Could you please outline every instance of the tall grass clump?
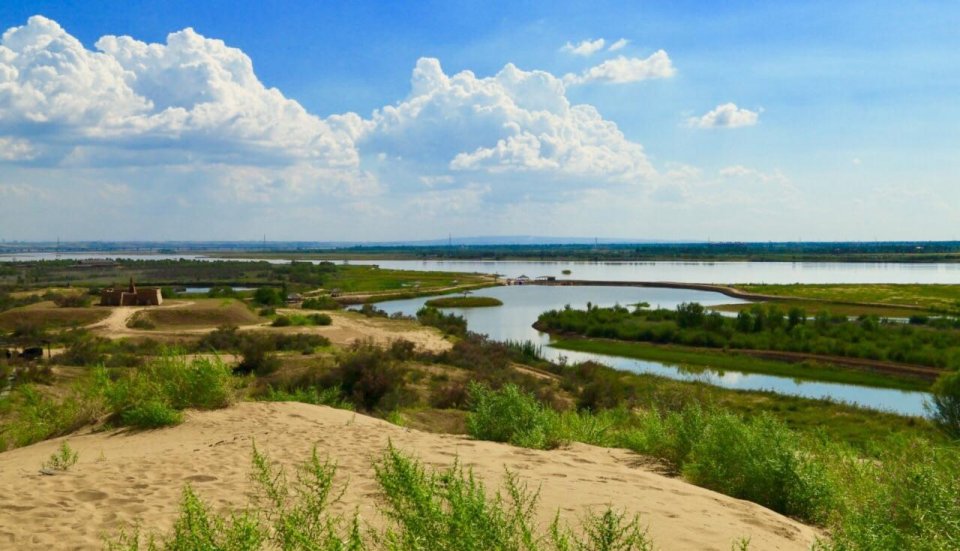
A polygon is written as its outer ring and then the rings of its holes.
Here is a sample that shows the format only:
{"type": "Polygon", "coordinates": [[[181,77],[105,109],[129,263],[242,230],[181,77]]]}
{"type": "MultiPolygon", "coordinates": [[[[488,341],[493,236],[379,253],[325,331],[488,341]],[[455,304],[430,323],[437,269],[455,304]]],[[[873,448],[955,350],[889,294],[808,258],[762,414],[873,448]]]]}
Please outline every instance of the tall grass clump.
{"type": "Polygon", "coordinates": [[[960,456],[954,447],[935,446],[922,439],[897,439],[891,441],[876,460],[866,461],[850,454],[834,465],[841,490],[841,497],[836,516],[830,524],[833,528],[831,541],[824,543],[823,548],[837,551],[860,550],[917,550],[944,551],[960,548],[960,456]]]}
{"type": "Polygon", "coordinates": [[[167,535],[152,534],[142,537],[138,530],[123,532],[113,541],[107,543],[107,549],[134,551],[142,549],[153,551],[227,550],[231,551],[269,549],[341,551],[352,550],[361,551],[366,548],[361,536],[358,522],[348,523],[340,516],[328,511],[342,497],[342,489],[335,486],[336,465],[319,460],[315,447],[310,458],[298,466],[292,483],[285,472],[254,447],[252,480],[256,486],[250,504],[243,510],[229,514],[216,514],[189,486],[185,487],[180,506],[180,514],[171,533],[167,535]]]}
{"type": "Polygon", "coordinates": [[[0,427],[0,448],[25,446],[43,440],[67,434],[95,421],[104,412],[104,403],[101,395],[102,379],[97,373],[92,373],[74,384],[65,396],[59,397],[47,395],[32,384],[19,385],[11,392],[7,401],[9,410],[12,414],[11,420],[0,427]]]}
{"type": "Polygon", "coordinates": [[[391,444],[379,463],[375,465],[376,477],[385,498],[384,513],[391,522],[382,538],[385,549],[395,550],[482,551],[488,550],[627,551],[645,551],[653,548],[644,530],[640,528],[638,517],[610,510],[588,514],[579,530],[572,530],[555,519],[548,533],[541,533],[537,527],[537,518],[539,494],[531,490],[510,472],[506,473],[503,489],[490,496],[483,483],[476,478],[472,470],[464,470],[458,462],[446,470],[430,471],[419,462],[397,450],[391,444]]]}
{"type": "Polygon", "coordinates": [[[547,408],[534,397],[512,384],[508,384],[498,390],[493,390],[483,385],[471,383],[468,392],[469,412],[467,418],[467,429],[469,434],[476,439],[510,443],[519,446],[540,449],[556,448],[561,442],[558,430],[559,426],[556,412],[547,408]]]}
{"type": "Polygon", "coordinates": [[[104,394],[113,417],[122,425],[143,428],[155,428],[179,423],[182,419],[182,410],[187,408],[214,409],[226,407],[234,400],[234,380],[230,369],[220,358],[196,358],[188,361],[183,354],[168,353],[150,362],[141,368],[127,371],[114,381],[108,381],[104,386],[104,394]]]}
{"type": "Polygon", "coordinates": [[[798,435],[772,416],[764,414],[746,420],[727,412],[710,414],[699,438],[695,441],[682,467],[684,477],[694,483],[731,496],[755,502],[780,512],[810,521],[825,521],[825,512],[831,508],[834,487],[824,464],[810,447],[803,444],[798,435]]]}

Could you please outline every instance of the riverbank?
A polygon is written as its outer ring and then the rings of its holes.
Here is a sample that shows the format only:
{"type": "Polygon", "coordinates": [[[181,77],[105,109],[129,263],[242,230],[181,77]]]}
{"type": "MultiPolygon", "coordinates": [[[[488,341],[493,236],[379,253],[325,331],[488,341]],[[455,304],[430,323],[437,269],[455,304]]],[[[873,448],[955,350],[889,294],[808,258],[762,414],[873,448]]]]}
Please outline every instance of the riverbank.
{"type": "Polygon", "coordinates": [[[928,391],[934,376],[910,376],[904,373],[872,372],[868,365],[855,369],[848,365],[844,367],[835,362],[849,359],[816,357],[812,355],[799,355],[790,361],[766,359],[762,356],[772,354],[764,351],[719,351],[693,347],[627,342],[604,339],[590,339],[568,338],[562,336],[551,342],[551,346],[559,349],[646,360],[678,365],[683,368],[692,370],[703,369],[774,375],[809,381],[820,381],[883,388],[917,391],[928,391]]]}

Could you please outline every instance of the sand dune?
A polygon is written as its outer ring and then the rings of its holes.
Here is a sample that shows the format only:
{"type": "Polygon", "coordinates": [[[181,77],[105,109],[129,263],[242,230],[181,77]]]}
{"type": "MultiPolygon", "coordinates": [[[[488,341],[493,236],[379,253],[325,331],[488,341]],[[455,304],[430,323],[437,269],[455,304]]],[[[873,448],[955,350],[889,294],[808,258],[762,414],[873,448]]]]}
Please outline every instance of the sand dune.
{"type": "Polygon", "coordinates": [[[246,502],[252,441],[275,460],[290,466],[306,457],[313,445],[340,465],[339,478],[350,483],[341,510],[351,511],[358,506],[363,520],[377,526],[381,521],[376,510],[377,489],[371,466],[390,440],[399,448],[414,454],[429,464],[449,466],[456,456],[491,485],[501,483],[505,465],[533,487],[541,486],[542,521],[548,522],[556,511],[573,522],[588,509],[612,506],[640,513],[659,549],[729,551],[733,539],[750,536],[752,549],[768,550],[809,549],[817,531],[752,503],[736,500],[656,473],[644,467],[645,459],[630,452],[579,445],[552,451],[539,451],[405,429],[370,417],[325,407],[294,403],[243,403],[225,410],[190,414],[186,423],[173,428],[142,432],[115,431],[71,436],[68,442],[81,456],[71,471],[53,476],[39,475],[40,464],[60,445],[61,438],[0,454],[0,549],[98,549],[104,536],[114,534],[124,524],[140,523],[145,530],[166,530],[172,525],[183,485],[189,482],[206,501],[219,508],[242,507],[246,502]]]}

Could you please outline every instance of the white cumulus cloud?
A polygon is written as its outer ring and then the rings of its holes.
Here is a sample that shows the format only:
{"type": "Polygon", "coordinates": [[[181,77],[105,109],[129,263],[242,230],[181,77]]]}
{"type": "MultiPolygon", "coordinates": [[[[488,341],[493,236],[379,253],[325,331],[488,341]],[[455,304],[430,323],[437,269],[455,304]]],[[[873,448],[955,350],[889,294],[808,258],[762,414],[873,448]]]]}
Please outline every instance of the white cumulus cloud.
{"type": "Polygon", "coordinates": [[[718,106],[714,109],[700,117],[690,117],[687,121],[688,126],[696,128],[736,128],[756,125],[759,119],[759,111],[752,111],[744,108],[740,108],[732,102],[724,104],[718,106]]]}
{"type": "Polygon", "coordinates": [[[387,154],[385,158],[400,158],[426,164],[443,162],[452,174],[464,172],[492,174],[517,173],[536,174],[548,181],[559,179],[588,179],[594,184],[642,181],[655,173],[640,144],[628,140],[613,122],[603,119],[594,107],[587,105],[571,105],[565,94],[565,86],[561,79],[542,71],[524,71],[509,63],[495,76],[480,78],[468,71],[448,76],[437,59],[421,58],[413,72],[411,96],[395,106],[388,106],[374,113],[372,126],[361,146],[361,150],[387,154]]]}
{"type": "Polygon", "coordinates": [[[620,38],[620,39],[611,44],[608,48],[608,51],[616,51],[621,49],[627,46],[630,41],[624,38],[620,38]]]}
{"type": "Polygon", "coordinates": [[[321,120],[275,88],[266,88],[255,75],[250,57],[218,40],[205,38],[189,28],[169,35],[164,44],[147,44],[130,37],[105,36],[96,41],[96,51],[89,50],[54,21],[35,15],[23,26],[10,28],[0,38],[0,132],[5,160],[32,159],[39,164],[83,166],[220,163],[231,165],[307,166],[316,169],[356,170],[360,161],[353,141],[365,123],[353,113],[321,120]]]}
{"type": "Polygon", "coordinates": [[[663,50],[659,50],[646,58],[631,58],[620,56],[603,62],[582,72],[578,75],[572,73],[565,75],[564,82],[569,85],[585,84],[591,82],[626,83],[652,79],[670,78],[675,75],[676,71],[667,53],[663,50]]]}
{"type": "Polygon", "coordinates": [[[561,51],[583,56],[589,56],[603,49],[606,42],[604,38],[600,38],[595,40],[584,40],[577,44],[573,44],[568,41],[561,49],[561,51]]]}

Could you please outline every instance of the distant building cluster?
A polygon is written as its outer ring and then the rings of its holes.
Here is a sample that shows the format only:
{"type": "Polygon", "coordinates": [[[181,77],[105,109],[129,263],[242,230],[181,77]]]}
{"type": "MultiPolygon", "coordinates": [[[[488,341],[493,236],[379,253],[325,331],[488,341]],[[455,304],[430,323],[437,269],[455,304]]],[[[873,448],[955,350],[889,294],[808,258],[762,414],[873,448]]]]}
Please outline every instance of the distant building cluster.
{"type": "Polygon", "coordinates": [[[162,304],[162,296],[160,288],[136,288],[132,277],[131,276],[128,289],[112,288],[105,289],[101,291],[101,298],[100,305],[105,306],[150,306],[162,304]]]}

